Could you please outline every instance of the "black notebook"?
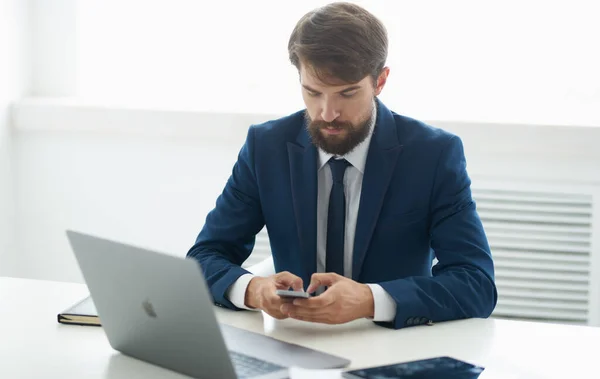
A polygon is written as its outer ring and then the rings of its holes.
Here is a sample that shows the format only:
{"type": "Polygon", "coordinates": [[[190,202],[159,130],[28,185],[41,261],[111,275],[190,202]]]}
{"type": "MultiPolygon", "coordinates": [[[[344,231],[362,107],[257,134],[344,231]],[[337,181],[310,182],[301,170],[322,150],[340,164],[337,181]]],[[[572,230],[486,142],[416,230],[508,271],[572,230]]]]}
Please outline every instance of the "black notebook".
{"type": "Polygon", "coordinates": [[[382,366],[368,368],[355,370],[342,373],[344,378],[361,379],[401,378],[414,379],[474,379],[478,378],[485,368],[473,365],[469,363],[449,357],[437,357],[434,358],[382,366]]]}
{"type": "Polygon", "coordinates": [[[58,314],[58,322],[64,324],[86,325],[97,326],[101,326],[101,324],[94,304],[91,297],[88,296],[64,311],[58,314]]]}

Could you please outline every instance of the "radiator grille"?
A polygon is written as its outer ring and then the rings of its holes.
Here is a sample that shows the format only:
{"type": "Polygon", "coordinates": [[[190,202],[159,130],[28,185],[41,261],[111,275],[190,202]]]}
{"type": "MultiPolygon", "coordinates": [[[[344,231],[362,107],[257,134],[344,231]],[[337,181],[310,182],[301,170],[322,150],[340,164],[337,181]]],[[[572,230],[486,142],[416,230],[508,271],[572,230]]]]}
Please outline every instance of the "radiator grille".
{"type": "Polygon", "coordinates": [[[499,295],[498,304],[493,316],[581,324],[588,323],[592,225],[592,196],[588,195],[542,192],[533,192],[506,190],[474,190],[473,194],[489,240],[496,268],[496,279],[499,295]]]}

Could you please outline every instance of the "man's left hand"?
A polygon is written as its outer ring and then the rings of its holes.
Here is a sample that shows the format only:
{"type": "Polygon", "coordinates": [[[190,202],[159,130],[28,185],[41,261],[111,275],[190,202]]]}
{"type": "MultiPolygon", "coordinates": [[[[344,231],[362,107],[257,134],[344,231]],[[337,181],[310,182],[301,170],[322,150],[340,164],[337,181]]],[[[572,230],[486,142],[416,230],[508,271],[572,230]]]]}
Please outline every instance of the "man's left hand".
{"type": "Polygon", "coordinates": [[[374,316],[374,302],[373,295],[370,288],[366,284],[362,284],[334,273],[317,273],[312,275],[310,284],[306,292],[311,293],[321,286],[328,286],[327,290],[320,295],[307,299],[296,299],[290,304],[284,304],[282,307],[282,312],[292,318],[305,321],[332,324],[342,324],[356,319],[374,316]]]}

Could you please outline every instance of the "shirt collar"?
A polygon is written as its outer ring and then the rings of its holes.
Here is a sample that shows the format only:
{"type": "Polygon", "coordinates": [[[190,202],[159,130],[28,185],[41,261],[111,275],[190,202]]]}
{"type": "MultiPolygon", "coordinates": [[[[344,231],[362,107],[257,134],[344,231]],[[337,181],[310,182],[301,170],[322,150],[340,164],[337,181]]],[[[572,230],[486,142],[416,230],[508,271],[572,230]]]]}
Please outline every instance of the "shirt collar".
{"type": "MultiPolygon", "coordinates": [[[[337,159],[344,158],[353,166],[363,174],[366,163],[367,154],[377,117],[377,107],[374,103],[373,109],[373,113],[370,125],[369,126],[369,132],[366,138],[350,152],[342,156],[335,156],[337,159]]],[[[334,155],[326,152],[319,148],[318,147],[319,155],[319,162],[318,170],[322,169],[334,155]]]]}

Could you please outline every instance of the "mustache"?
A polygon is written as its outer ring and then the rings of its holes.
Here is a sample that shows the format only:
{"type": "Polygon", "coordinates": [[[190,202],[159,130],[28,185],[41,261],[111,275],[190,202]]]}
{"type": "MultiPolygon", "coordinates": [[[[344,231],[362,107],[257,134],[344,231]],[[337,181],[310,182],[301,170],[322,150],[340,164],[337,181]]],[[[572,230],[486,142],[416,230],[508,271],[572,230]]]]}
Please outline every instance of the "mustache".
{"type": "Polygon", "coordinates": [[[352,126],[350,122],[346,122],[338,121],[326,122],[321,120],[317,120],[310,123],[310,127],[313,129],[323,129],[331,127],[337,129],[352,129],[352,126]]]}

